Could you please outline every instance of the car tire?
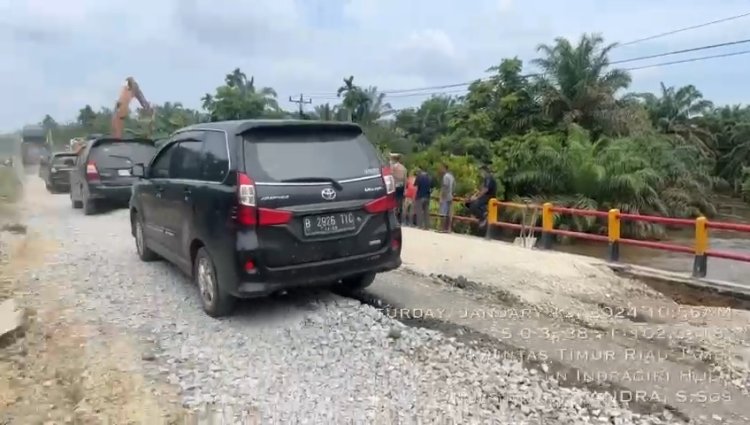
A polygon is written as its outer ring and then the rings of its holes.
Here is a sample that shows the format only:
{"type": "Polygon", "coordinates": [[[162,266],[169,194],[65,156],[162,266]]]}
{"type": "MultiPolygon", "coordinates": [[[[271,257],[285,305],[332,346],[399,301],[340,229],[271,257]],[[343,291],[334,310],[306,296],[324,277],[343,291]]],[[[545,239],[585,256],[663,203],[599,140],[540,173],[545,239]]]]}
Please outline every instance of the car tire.
{"type": "Polygon", "coordinates": [[[136,213],[133,219],[135,230],[135,235],[134,237],[136,245],[137,253],[140,259],[145,262],[149,262],[154,261],[158,259],[158,255],[149,248],[148,248],[143,231],[143,223],[140,215],[136,213]]]}
{"type": "Polygon", "coordinates": [[[54,194],[55,192],[54,188],[48,183],[45,183],[45,185],[46,189],[49,193],[54,194]]]}
{"type": "Polygon", "coordinates": [[[97,206],[94,200],[90,199],[84,192],[83,197],[82,204],[85,216],[86,215],[94,215],[97,211],[97,206]]]}
{"type": "Polygon", "coordinates": [[[343,279],[336,287],[336,291],[344,295],[354,295],[359,293],[373,283],[376,275],[375,273],[364,273],[359,275],[354,276],[343,279]]]}
{"type": "Polygon", "coordinates": [[[204,311],[211,317],[218,318],[232,314],[236,300],[234,297],[224,291],[219,284],[219,279],[214,262],[205,247],[202,247],[197,251],[193,265],[193,273],[194,279],[199,291],[199,298],[204,311]]]}

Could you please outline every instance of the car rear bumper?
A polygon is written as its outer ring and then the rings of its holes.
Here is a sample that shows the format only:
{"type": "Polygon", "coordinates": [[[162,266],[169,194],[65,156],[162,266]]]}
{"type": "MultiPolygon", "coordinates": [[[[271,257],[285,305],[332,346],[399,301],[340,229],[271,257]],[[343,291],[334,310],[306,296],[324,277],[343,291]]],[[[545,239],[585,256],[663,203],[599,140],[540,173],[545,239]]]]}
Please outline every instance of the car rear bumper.
{"type": "Polygon", "coordinates": [[[226,288],[235,296],[246,298],[264,296],[284,290],[303,287],[326,286],[330,285],[341,279],[367,273],[379,273],[396,269],[401,266],[400,248],[395,250],[387,246],[383,250],[372,253],[338,259],[270,269],[262,268],[255,274],[249,274],[243,271],[239,272],[241,277],[233,288],[226,288]]]}
{"type": "Polygon", "coordinates": [[[128,202],[131,196],[132,190],[130,185],[124,186],[114,186],[92,185],[90,184],[88,189],[89,197],[96,200],[103,200],[123,202],[128,202]]]}
{"type": "Polygon", "coordinates": [[[70,181],[68,176],[52,176],[48,179],[50,180],[50,184],[57,188],[69,188],[70,186],[70,181]]]}

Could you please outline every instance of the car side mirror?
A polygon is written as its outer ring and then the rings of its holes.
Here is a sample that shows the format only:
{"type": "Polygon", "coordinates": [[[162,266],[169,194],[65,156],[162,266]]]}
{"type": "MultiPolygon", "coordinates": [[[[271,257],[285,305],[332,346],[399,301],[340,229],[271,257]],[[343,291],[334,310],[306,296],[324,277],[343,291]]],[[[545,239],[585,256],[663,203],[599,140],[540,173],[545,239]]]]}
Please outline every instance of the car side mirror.
{"type": "Polygon", "coordinates": [[[134,164],[131,168],[131,172],[132,176],[143,178],[147,177],[146,176],[146,168],[144,164],[138,163],[139,164],[134,164]]]}

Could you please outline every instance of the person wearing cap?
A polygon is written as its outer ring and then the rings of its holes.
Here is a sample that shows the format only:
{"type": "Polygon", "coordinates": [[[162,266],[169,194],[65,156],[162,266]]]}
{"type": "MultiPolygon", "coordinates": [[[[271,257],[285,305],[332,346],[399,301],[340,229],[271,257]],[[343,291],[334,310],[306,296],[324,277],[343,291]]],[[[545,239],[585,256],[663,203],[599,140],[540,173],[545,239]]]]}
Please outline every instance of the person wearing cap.
{"type": "Polygon", "coordinates": [[[403,208],[407,171],[405,166],[401,162],[401,155],[397,153],[393,153],[391,156],[391,169],[395,185],[395,194],[397,205],[397,209],[396,211],[399,222],[402,222],[403,216],[403,208]]]}

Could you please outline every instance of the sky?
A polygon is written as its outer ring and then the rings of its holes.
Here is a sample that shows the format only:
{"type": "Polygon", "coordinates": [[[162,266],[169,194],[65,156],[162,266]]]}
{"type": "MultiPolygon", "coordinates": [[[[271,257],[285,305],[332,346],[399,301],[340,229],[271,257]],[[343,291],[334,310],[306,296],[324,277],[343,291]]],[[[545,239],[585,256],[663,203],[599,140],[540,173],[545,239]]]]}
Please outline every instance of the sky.
{"type": "MultiPolygon", "coordinates": [[[[112,107],[125,77],[134,76],[151,103],[180,102],[189,107],[200,108],[200,98],[221,84],[225,75],[237,67],[255,78],[256,86],[271,86],[278,92],[280,104],[290,110],[297,107],[287,99],[303,94],[317,104],[336,101],[335,92],[344,78],[353,75],[355,83],[387,91],[465,82],[487,75],[484,71],[507,57],[520,57],[530,73],[537,46],[560,36],[575,40],[583,33],[601,33],[607,42],[622,42],[750,11],[747,1],[643,0],[271,0],[0,0],[0,88],[6,99],[0,110],[0,131],[11,131],[50,115],[60,122],[73,121],[83,105],[112,107]]],[[[660,82],[677,86],[693,84],[715,103],[750,103],[750,85],[746,84],[750,55],[633,71],[632,91],[658,91],[660,82]]],[[[750,17],[614,49],[611,60],[625,59],[668,51],[750,38],[750,17]]],[[[749,49],[750,45],[737,46],[628,64],[633,66],[749,49]]],[[[395,109],[417,105],[438,89],[415,95],[394,94],[387,99],[395,109]]]]}

